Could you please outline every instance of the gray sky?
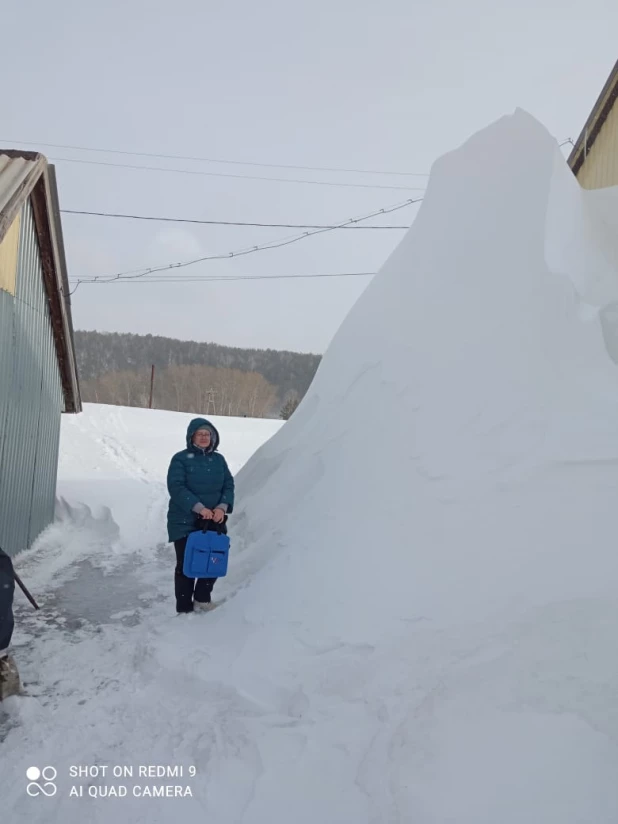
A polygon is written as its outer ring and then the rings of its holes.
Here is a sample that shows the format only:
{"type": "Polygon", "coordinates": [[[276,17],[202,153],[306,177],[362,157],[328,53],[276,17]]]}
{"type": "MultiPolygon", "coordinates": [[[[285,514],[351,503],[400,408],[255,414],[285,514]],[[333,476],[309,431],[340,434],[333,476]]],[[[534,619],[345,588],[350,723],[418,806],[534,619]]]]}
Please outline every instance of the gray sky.
{"type": "MultiPolygon", "coordinates": [[[[0,146],[32,148],[25,141],[271,163],[428,173],[433,161],[488,123],[520,106],[539,118],[558,139],[576,138],[617,57],[618,5],[614,0],[579,2],[559,0],[337,0],[237,2],[130,0],[96,3],[85,0],[23,0],[2,9],[3,63],[12,77],[3,83],[0,146]]],[[[149,333],[236,345],[322,352],[370,278],[295,281],[81,285],[73,298],[75,328],[149,333]]],[[[423,195],[418,191],[305,185],[83,165],[57,161],[62,208],[203,219],[295,223],[334,223],[423,195]]],[[[240,249],[296,234],[293,230],[165,224],[65,215],[63,221],[70,277],[104,275],[240,249]]],[[[399,231],[335,231],[280,249],[228,260],[201,263],[169,275],[260,275],[376,271],[403,235],[399,231]]],[[[272,169],[40,148],[50,158],[77,158],[215,172],[423,188],[427,178],[272,169]]],[[[418,207],[412,205],[380,221],[393,224],[410,223],[418,207]]]]}

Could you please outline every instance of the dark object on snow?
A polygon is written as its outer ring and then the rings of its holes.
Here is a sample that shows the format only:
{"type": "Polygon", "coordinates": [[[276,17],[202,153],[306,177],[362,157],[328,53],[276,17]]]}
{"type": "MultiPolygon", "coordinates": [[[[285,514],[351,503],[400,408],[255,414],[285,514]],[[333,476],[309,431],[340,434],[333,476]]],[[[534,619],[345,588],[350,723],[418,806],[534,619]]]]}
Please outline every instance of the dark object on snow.
{"type": "Polygon", "coordinates": [[[12,695],[20,694],[22,690],[17,667],[13,658],[7,653],[10,645],[14,628],[13,601],[15,585],[15,576],[11,558],[0,548],[0,702],[12,695]]]}
{"type": "Polygon", "coordinates": [[[14,627],[13,603],[15,584],[15,576],[12,562],[9,556],[0,548],[0,656],[8,651],[12,636],[14,627]]]}
{"type": "Polygon", "coordinates": [[[183,574],[190,578],[213,578],[224,577],[227,573],[228,560],[230,541],[227,535],[222,532],[221,525],[206,520],[203,524],[199,525],[198,529],[190,534],[186,540],[183,569],[183,574]]]}

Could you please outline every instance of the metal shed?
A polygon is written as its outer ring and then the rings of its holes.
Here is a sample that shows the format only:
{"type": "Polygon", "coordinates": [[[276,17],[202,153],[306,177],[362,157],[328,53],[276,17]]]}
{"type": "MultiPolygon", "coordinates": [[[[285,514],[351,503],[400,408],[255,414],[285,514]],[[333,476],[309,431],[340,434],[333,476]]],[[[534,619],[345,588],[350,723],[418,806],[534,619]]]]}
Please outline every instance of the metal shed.
{"type": "Polygon", "coordinates": [[[54,518],[61,413],[80,413],[81,403],[75,356],[69,293],[55,174],[45,157],[35,152],[0,149],[0,546],[11,555],[29,547],[54,518]]]}

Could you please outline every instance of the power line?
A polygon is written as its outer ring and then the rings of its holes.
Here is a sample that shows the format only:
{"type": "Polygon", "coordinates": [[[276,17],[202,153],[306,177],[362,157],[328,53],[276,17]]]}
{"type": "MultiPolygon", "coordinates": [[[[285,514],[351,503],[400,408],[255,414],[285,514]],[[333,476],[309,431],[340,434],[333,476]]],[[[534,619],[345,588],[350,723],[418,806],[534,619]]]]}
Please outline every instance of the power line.
{"type": "MultiPolygon", "coordinates": [[[[157,283],[178,283],[240,281],[286,279],[302,279],[369,276],[375,275],[377,272],[354,272],[350,273],[323,273],[301,274],[259,275],[202,276],[161,277],[147,276],[132,283],[138,285],[157,283]]],[[[132,281],[125,279],[120,279],[116,282],[125,283],[132,281]]],[[[80,283],[96,282],[82,279],[80,283]]],[[[70,282],[76,282],[73,278],[70,282]]],[[[106,281],[96,281],[101,283],[106,281]]]]}
{"type": "Polygon", "coordinates": [[[387,171],[364,169],[352,169],[337,167],[327,167],[281,164],[200,157],[158,153],[138,152],[123,150],[98,148],[59,144],[29,142],[25,141],[12,141],[1,139],[4,144],[21,144],[31,146],[42,146],[48,148],[52,148],[125,155],[177,160],[247,166],[254,166],[266,168],[278,168],[294,170],[349,173],[362,174],[373,174],[393,176],[406,176],[429,177],[428,173],[414,173],[395,171],[387,171]]]}
{"type": "Polygon", "coordinates": [[[279,248],[295,243],[308,237],[341,228],[345,225],[350,225],[382,215],[397,211],[421,200],[422,198],[416,200],[410,199],[391,207],[384,208],[364,216],[350,219],[328,227],[303,232],[303,234],[255,246],[224,254],[205,256],[185,262],[176,263],[155,267],[146,267],[142,269],[123,272],[110,276],[96,276],[86,279],[78,277],[75,287],[69,294],[74,293],[81,283],[108,283],[123,280],[134,280],[151,274],[189,266],[204,261],[229,259],[248,255],[256,252],[279,248]]]}
{"type": "MultiPolygon", "coordinates": [[[[98,282],[105,283],[123,279],[132,279],[141,278],[152,273],[178,268],[182,268],[204,261],[228,259],[248,255],[256,252],[279,248],[286,246],[315,235],[341,228],[343,225],[357,223],[384,214],[389,214],[421,200],[408,200],[400,204],[382,209],[364,216],[347,220],[337,224],[279,240],[238,250],[224,254],[206,256],[184,262],[169,264],[158,267],[142,267],[142,269],[131,270],[110,276],[96,276],[86,282],[98,282]]],[[[75,290],[84,279],[78,278],[75,290]]]]}
{"type": "Polygon", "coordinates": [[[126,169],[163,172],[244,180],[252,180],[283,183],[303,184],[336,187],[373,189],[383,189],[413,191],[424,191],[424,187],[401,186],[378,184],[319,181],[310,180],[234,174],[228,173],[181,169],[173,169],[165,167],[147,166],[115,163],[108,161],[103,161],[69,158],[58,158],[50,157],[51,161],[93,165],[126,169]]]}
{"type": "MultiPolygon", "coordinates": [[[[136,220],[195,224],[206,225],[237,226],[265,228],[287,228],[314,229],[333,228],[329,225],[317,224],[268,223],[250,222],[207,220],[137,215],[118,213],[98,212],[81,210],[60,209],[63,214],[83,215],[113,218],[120,218],[136,220]]],[[[374,230],[404,230],[411,227],[405,225],[389,225],[385,226],[343,226],[338,228],[347,229],[374,230]]]]}

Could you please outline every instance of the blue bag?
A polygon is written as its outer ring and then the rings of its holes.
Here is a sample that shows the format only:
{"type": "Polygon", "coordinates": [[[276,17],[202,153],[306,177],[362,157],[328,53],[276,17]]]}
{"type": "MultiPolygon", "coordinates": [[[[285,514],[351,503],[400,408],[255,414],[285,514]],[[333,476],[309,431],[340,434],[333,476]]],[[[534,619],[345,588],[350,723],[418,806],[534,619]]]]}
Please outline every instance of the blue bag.
{"type": "Polygon", "coordinates": [[[184,575],[190,578],[211,578],[224,577],[227,572],[230,538],[221,532],[220,526],[206,520],[204,526],[200,529],[189,534],[186,544],[184,558],[183,571],[184,575]],[[210,525],[214,529],[209,529],[210,525]]]}

